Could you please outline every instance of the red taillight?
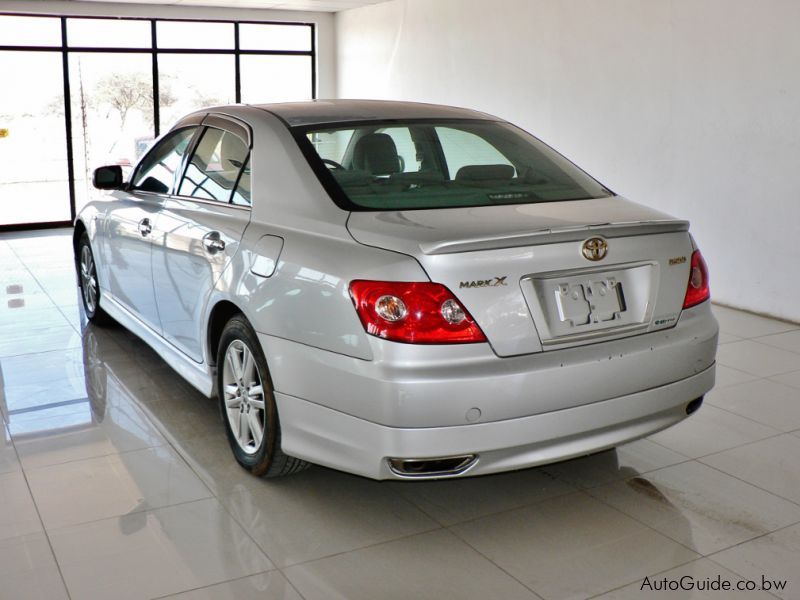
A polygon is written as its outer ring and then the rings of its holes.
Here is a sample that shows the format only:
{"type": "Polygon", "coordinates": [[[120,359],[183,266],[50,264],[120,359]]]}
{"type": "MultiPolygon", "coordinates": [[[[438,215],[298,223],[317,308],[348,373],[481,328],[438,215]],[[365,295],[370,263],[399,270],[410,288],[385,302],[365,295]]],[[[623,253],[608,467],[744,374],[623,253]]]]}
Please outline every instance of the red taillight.
{"type": "Polygon", "coordinates": [[[394,341],[418,344],[437,344],[485,342],[486,338],[480,328],[447,287],[437,283],[421,282],[393,282],[357,280],[350,283],[350,293],[360,319],[368,334],[394,341]]]}
{"type": "Polygon", "coordinates": [[[684,309],[690,308],[707,300],[710,298],[709,279],[707,266],[699,250],[695,250],[691,256],[690,274],[683,306],[684,309]]]}

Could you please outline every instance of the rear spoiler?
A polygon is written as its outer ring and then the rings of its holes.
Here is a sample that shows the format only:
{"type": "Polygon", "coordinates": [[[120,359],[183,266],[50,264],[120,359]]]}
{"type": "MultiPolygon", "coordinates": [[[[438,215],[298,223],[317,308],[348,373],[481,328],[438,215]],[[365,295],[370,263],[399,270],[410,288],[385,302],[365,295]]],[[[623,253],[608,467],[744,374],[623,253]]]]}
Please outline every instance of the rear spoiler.
{"type": "Polygon", "coordinates": [[[650,235],[685,231],[689,231],[689,222],[684,220],[651,220],[646,221],[603,223],[571,227],[546,228],[523,232],[487,237],[438,241],[421,243],[420,248],[424,254],[433,255],[537,245],[541,245],[583,240],[594,235],[610,238],[650,235]]]}

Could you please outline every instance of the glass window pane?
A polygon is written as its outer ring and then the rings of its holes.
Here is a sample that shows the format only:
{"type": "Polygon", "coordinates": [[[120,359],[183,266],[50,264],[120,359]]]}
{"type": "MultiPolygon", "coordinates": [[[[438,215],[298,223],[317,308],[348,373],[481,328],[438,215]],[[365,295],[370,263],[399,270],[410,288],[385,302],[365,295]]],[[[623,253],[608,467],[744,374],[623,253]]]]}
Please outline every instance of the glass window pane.
{"type": "Polygon", "coordinates": [[[63,89],[63,71],[60,52],[28,52],[8,51],[0,53],[0,81],[26,83],[4,87],[0,104],[0,205],[0,225],[63,221],[70,220],[70,207],[66,153],[63,89]],[[28,77],[29,73],[38,73],[38,78],[28,77]]]}
{"type": "Polygon", "coordinates": [[[137,20],[99,19],[87,19],[69,18],[67,22],[67,40],[69,46],[95,47],[151,48],[151,35],[150,22],[137,20]]]}
{"type": "Polygon", "coordinates": [[[7,45],[61,46],[61,30],[60,19],[43,17],[0,16],[0,44],[7,45]]]}
{"type": "MultiPolygon", "coordinates": [[[[458,179],[458,175],[464,167],[495,165],[504,165],[513,167],[510,161],[486,140],[470,132],[448,127],[436,127],[435,130],[440,142],[451,178],[458,179]]],[[[512,173],[516,173],[515,169],[512,173]]]]}
{"type": "Polygon", "coordinates": [[[248,156],[248,148],[242,140],[233,134],[216,128],[208,128],[203,134],[182,181],[179,191],[179,195],[223,202],[228,203],[239,174],[248,156]]]}
{"type": "Polygon", "coordinates": [[[192,49],[196,48],[215,49],[234,49],[234,25],[230,23],[215,23],[187,21],[157,21],[157,44],[159,48],[187,48],[192,49]]]}
{"type": "Polygon", "coordinates": [[[306,25],[249,24],[243,22],[239,27],[240,49],[247,50],[277,50],[300,51],[310,51],[312,47],[311,27],[306,25]]]}
{"type": "Polygon", "coordinates": [[[144,159],[138,169],[133,182],[133,187],[140,190],[163,194],[171,193],[177,172],[197,127],[188,127],[169,134],[156,145],[144,159]]]}
{"type": "Polygon", "coordinates": [[[249,156],[232,198],[232,203],[237,205],[250,206],[252,202],[251,197],[251,177],[250,160],[249,156]]]}
{"type": "Polygon", "coordinates": [[[408,127],[392,127],[379,129],[378,131],[386,134],[393,140],[398,155],[400,170],[402,172],[418,172],[421,168],[421,157],[418,155],[415,143],[412,139],[408,127]]]}
{"type": "MultiPolygon", "coordinates": [[[[509,124],[491,121],[469,120],[445,122],[395,120],[380,132],[374,123],[348,128],[325,127],[306,133],[306,138],[317,152],[317,160],[310,159],[321,181],[335,182],[344,196],[360,207],[372,210],[404,210],[534,203],[608,197],[609,192],[563,157],[529,134],[509,124]],[[341,155],[340,160],[326,158],[341,155]],[[415,147],[412,161],[411,144],[415,147]]],[[[343,196],[334,194],[333,199],[338,202],[343,196]]]]}
{"type": "Polygon", "coordinates": [[[89,199],[102,194],[92,186],[92,171],[101,165],[119,164],[127,175],[153,139],[154,126],[153,119],[152,60],[150,53],[70,53],[69,65],[76,202],[76,207],[79,211],[89,199]]]}
{"type": "Polygon", "coordinates": [[[180,118],[192,111],[209,106],[235,103],[235,58],[231,55],[197,55],[161,54],[159,58],[160,131],[164,132],[180,118]]]}
{"type": "Polygon", "coordinates": [[[240,58],[241,72],[241,83],[242,103],[261,103],[310,100],[312,96],[311,65],[311,56],[266,56],[244,55],[240,58]]]}
{"type": "Polygon", "coordinates": [[[355,129],[345,129],[341,130],[324,131],[309,133],[307,136],[313,145],[315,150],[323,160],[332,161],[338,164],[342,164],[344,160],[344,155],[352,140],[355,129]]]}

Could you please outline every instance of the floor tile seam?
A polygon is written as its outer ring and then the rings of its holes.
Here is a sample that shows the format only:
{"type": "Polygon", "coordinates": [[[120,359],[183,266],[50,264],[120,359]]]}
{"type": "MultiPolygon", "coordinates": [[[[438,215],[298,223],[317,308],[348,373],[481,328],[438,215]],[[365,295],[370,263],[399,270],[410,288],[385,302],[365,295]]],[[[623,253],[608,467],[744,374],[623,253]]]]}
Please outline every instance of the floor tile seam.
{"type": "Polygon", "coordinates": [[[145,417],[166,442],[169,447],[179,456],[182,462],[190,471],[202,484],[232,521],[244,532],[247,537],[265,556],[276,569],[280,570],[278,564],[253,536],[245,525],[237,519],[220,496],[214,491],[205,478],[200,475],[189,460],[187,460],[174,435],[165,428],[162,424],[151,417],[139,401],[133,400],[132,403],[145,417]]]}
{"type": "MultiPolygon", "coordinates": [[[[701,459],[696,459],[698,462],[723,474],[734,478],[756,488],[773,496],[788,502],[796,506],[800,507],[800,499],[792,499],[765,488],[751,481],[749,481],[735,474],[730,473],[720,468],[705,462],[701,459]]],[[[706,458],[715,455],[708,455],[702,458],[706,458]]],[[[727,451],[723,451],[715,454],[721,454],[727,451]]],[[[791,526],[798,523],[793,523],[788,526],[791,526]]],[[[792,435],[790,434],[781,434],[784,435],[792,435]]]]}
{"type": "Polygon", "coordinates": [[[327,560],[336,557],[373,548],[380,546],[394,543],[418,536],[425,535],[441,531],[448,531],[447,527],[437,526],[425,530],[408,533],[389,539],[373,542],[345,550],[338,551],[324,555],[283,565],[278,565],[277,568],[288,578],[287,571],[296,567],[305,566],[318,561],[327,560]]]}
{"type": "Polygon", "coordinates": [[[776,346],[759,340],[763,338],[790,333],[800,332],[800,329],[793,330],[770,334],[762,334],[723,344],[722,345],[727,346],[743,342],[751,342],[763,347],[775,350],[777,350],[800,356],[800,351],[793,350],[780,346],[776,346]]]}
{"type": "MultiPolygon", "coordinates": [[[[717,355],[716,363],[730,369],[734,369],[758,379],[766,379],[796,372],[800,369],[795,368],[787,370],[782,370],[778,372],[767,375],[760,374],[747,371],[723,362],[717,355]]],[[[760,344],[763,346],[774,349],[776,348],[760,344]]],[[[800,353],[795,355],[800,359],[800,353]]],[[[748,383],[747,381],[739,383],[748,383]]],[[[726,344],[722,346],[728,346],[726,344]]]]}
{"type": "MultiPolygon", "coordinates": [[[[654,469],[643,474],[650,474],[671,469],[671,468],[693,462],[716,471],[722,475],[730,477],[768,494],[772,496],[789,502],[800,507],[800,501],[794,501],[779,495],[769,490],[762,488],[754,483],[731,474],[704,462],[699,459],[690,459],[690,460],[654,469]]],[[[634,476],[606,483],[589,489],[596,489],[605,485],[611,485],[628,481],[639,476],[634,476]]],[[[793,526],[796,522],[789,525],[787,526],[793,526]]],[[[783,526],[778,529],[785,528],[783,526]]]]}
{"type": "MultiPolygon", "coordinates": [[[[749,580],[749,577],[741,573],[732,567],[724,565],[713,558],[717,554],[736,548],[737,546],[746,544],[768,536],[776,532],[770,532],[749,540],[744,541],[740,543],[703,557],[718,566],[731,572],[745,580],[749,580]]],[[[761,593],[766,594],[771,597],[777,598],[781,597],[766,591],[762,590],[761,593]]],[[[782,529],[794,526],[795,525],[790,525],[782,529]]]]}
{"type": "Polygon", "coordinates": [[[137,452],[142,452],[153,449],[166,447],[170,444],[164,439],[162,443],[154,444],[149,444],[143,447],[126,450],[111,452],[78,458],[69,459],[64,461],[26,467],[21,459],[21,467],[27,472],[32,472],[65,465],[70,465],[74,463],[88,461],[116,456],[121,456],[137,452]]]}
{"type": "MultiPolygon", "coordinates": [[[[459,525],[483,518],[525,508],[550,500],[570,495],[585,489],[571,483],[559,480],[556,476],[551,479],[571,488],[546,497],[523,502],[512,507],[503,508],[499,510],[484,514],[470,517],[451,523],[444,522],[409,498],[402,496],[402,493],[398,491],[392,491],[408,502],[438,524],[443,528],[447,528],[459,525]]],[[[548,465],[541,465],[542,468],[548,465]]],[[[532,470],[538,467],[531,467],[532,470]]]]}
{"type": "MultiPolygon", "coordinates": [[[[448,526],[426,509],[407,497],[396,487],[390,487],[389,490],[394,497],[410,504],[414,508],[422,513],[442,528],[446,528],[448,526]]],[[[413,484],[413,482],[405,481],[406,484],[413,484]]]]}
{"type": "MultiPolygon", "coordinates": [[[[726,384],[720,387],[715,380],[715,385],[708,393],[718,390],[725,389],[742,385],[749,384],[762,380],[770,381],[770,377],[775,377],[786,374],[783,373],[776,375],[763,376],[759,375],[755,375],[734,367],[717,363],[727,369],[735,371],[752,379],[726,384]]],[[[787,383],[782,385],[788,385],[787,383]]]]}
{"type": "MultiPolygon", "coordinates": [[[[641,525],[647,529],[653,532],[660,537],[672,542],[697,555],[691,560],[686,562],[691,562],[702,557],[701,553],[670,537],[656,530],[648,524],[643,522],[639,519],[630,515],[611,505],[599,498],[594,497],[585,490],[581,489],[576,492],[591,500],[597,501],[608,508],[624,517],[633,521],[641,525]]],[[[446,528],[476,551],[505,572],[505,569],[485,555],[477,548],[467,540],[462,537],[453,528],[461,526],[466,523],[475,521],[479,519],[475,519],[446,528]]],[[[524,586],[533,591],[538,596],[545,598],[533,588],[529,586],[524,586]]],[[[632,582],[629,582],[624,585],[628,585],[632,582]]],[[[502,511],[506,513],[511,511],[502,511]]],[[[490,517],[496,515],[488,515],[490,517]]]]}
{"type": "MultiPolygon", "coordinates": [[[[61,350],[67,350],[76,349],[82,347],[79,345],[69,345],[69,344],[64,347],[59,348],[52,350],[43,350],[35,352],[24,352],[16,354],[0,354],[0,360],[5,359],[13,358],[17,358],[23,356],[31,356],[39,354],[61,350]]],[[[75,333],[75,327],[68,322],[65,326],[58,326],[70,329],[75,333]]]]}
{"type": "Polygon", "coordinates": [[[62,306],[56,305],[57,310],[59,311],[67,322],[76,332],[80,337],[82,334],[82,330],[83,316],[84,314],[82,306],[79,306],[78,317],[78,323],[73,323],[67,315],[62,306]]]}
{"type": "Polygon", "coordinates": [[[798,329],[794,329],[775,333],[761,334],[762,335],[753,336],[746,339],[776,348],[794,352],[780,346],[775,346],[771,344],[761,341],[760,340],[764,338],[774,337],[783,335],[796,333],[800,333],[800,327],[796,328],[798,329]]]}
{"type": "MultiPolygon", "coordinates": [[[[768,535],[785,528],[792,527],[800,523],[800,517],[795,521],[772,530],[765,531],[745,540],[740,541],[725,547],[717,549],[709,553],[703,553],[699,549],[693,548],[674,538],[669,534],[661,532],[637,517],[627,513],[607,502],[599,497],[594,497],[600,502],[614,509],[644,525],[663,536],[668,538],[673,541],[699,555],[695,560],[701,558],[706,558],[711,555],[768,535]]],[[[797,502],[793,502],[774,493],[763,489],[749,482],[733,477],[736,479],[752,486],[774,497],[789,501],[792,504],[800,506],[797,502]]],[[[724,475],[733,476],[727,473],[715,469],[724,475]]],[[[707,466],[711,466],[704,463],[699,463],[707,466]]]]}
{"type": "MultiPolygon", "coordinates": [[[[580,488],[584,491],[593,490],[608,485],[629,480],[633,478],[651,474],[669,468],[687,464],[696,460],[676,452],[678,454],[684,457],[684,460],[666,465],[640,471],[633,475],[615,479],[608,481],[593,484],[580,488]]],[[[674,450],[661,446],[663,448],[674,451],[674,450]]]]}
{"type": "Polygon", "coordinates": [[[0,324],[0,332],[4,337],[8,338],[20,336],[29,337],[27,336],[41,334],[55,328],[64,327],[72,324],[60,310],[58,315],[66,320],[64,325],[56,323],[31,325],[14,323],[12,327],[7,324],[0,324]],[[11,330],[11,331],[3,331],[4,329],[11,330]],[[13,331],[15,329],[19,329],[19,331],[13,331]]]}
{"type": "Polygon", "coordinates": [[[542,600],[545,600],[545,596],[542,594],[536,591],[534,587],[526,584],[508,571],[507,569],[493,560],[483,552],[472,544],[451,527],[447,527],[446,529],[459,540],[470,548],[513,580],[532,593],[538,598],[542,600]]]}
{"type": "Polygon", "coordinates": [[[591,494],[586,494],[591,498],[599,502],[605,506],[613,510],[623,516],[632,520],[658,535],[672,542],[697,555],[693,560],[696,560],[704,555],[696,549],[689,546],[681,541],[674,538],[658,530],[638,517],[629,514],[599,497],[592,496],[591,494]]]}
{"type": "Polygon", "coordinates": [[[744,314],[748,316],[761,318],[787,325],[791,325],[796,328],[800,328],[800,323],[791,320],[769,315],[765,313],[760,313],[744,308],[739,308],[720,302],[717,300],[711,300],[712,310],[715,305],[723,309],[744,314]]]}
{"type": "MultiPolygon", "coordinates": [[[[635,583],[643,581],[643,577],[639,577],[611,589],[605,590],[586,599],[589,600],[593,600],[607,594],[618,591],[635,583]]],[[[703,559],[706,557],[701,556],[694,558],[675,566],[667,568],[652,574],[645,575],[645,577],[656,577],[672,570],[681,568],[703,559]]]]}
{"type": "MultiPolygon", "coordinates": [[[[790,353],[795,355],[800,356],[800,351],[797,351],[782,347],[776,346],[760,341],[759,342],[759,338],[769,337],[769,335],[781,335],[779,334],[769,334],[755,337],[748,340],[765,347],[790,353]]],[[[793,330],[785,332],[781,332],[781,334],[786,333],[791,333],[795,331],[800,331],[800,330],[793,330]]]]}
{"type": "MultiPolygon", "coordinates": [[[[42,517],[41,512],[34,496],[26,472],[22,467],[22,463],[17,453],[17,458],[19,462],[21,470],[21,474],[25,482],[29,496],[37,515],[41,529],[41,531],[45,538],[54,563],[55,563],[58,574],[68,599],[72,599],[72,595],[67,584],[58,556],[57,556],[49,534],[42,517]]],[[[17,451],[12,438],[12,444],[17,451]]]]}
{"type": "Polygon", "coordinates": [[[36,282],[39,287],[49,300],[61,313],[67,321],[68,325],[74,329],[75,328],[61,309],[61,305],[55,301],[51,294],[34,271],[16,251],[12,246],[12,250],[26,269],[36,282]]]}
{"type": "MultiPolygon", "coordinates": [[[[708,400],[708,404],[719,410],[726,412],[734,416],[746,419],[757,424],[780,432],[781,433],[789,433],[786,431],[780,430],[770,424],[755,419],[751,417],[737,412],[731,409],[714,403],[708,400]]],[[[735,385],[742,385],[746,383],[753,383],[752,382],[745,382],[735,385]]],[[[792,389],[796,389],[790,386],[786,386],[792,389]]],[[[759,378],[763,380],[767,378],[759,378]]],[[[721,389],[727,389],[726,387],[721,389]]],[[[793,429],[788,431],[794,431],[793,429]]]]}
{"type": "MultiPolygon", "coordinates": [[[[158,596],[152,597],[149,600],[165,600],[173,597],[177,595],[204,590],[208,588],[220,585],[228,584],[258,576],[271,574],[280,571],[277,567],[248,575],[246,575],[218,582],[173,592],[158,596]]],[[[296,589],[287,578],[287,582],[303,599],[304,597],[296,589]]]]}
{"type": "MultiPolygon", "coordinates": [[[[797,373],[800,380],[800,370],[795,371],[791,371],[786,373],[782,373],[777,375],[772,375],[765,378],[768,382],[769,381],[773,383],[778,383],[782,385],[787,386],[793,390],[797,391],[800,390],[800,384],[792,384],[786,383],[782,381],[777,380],[776,378],[788,375],[797,373]]],[[[741,383],[746,383],[745,381],[741,383]]]]}
{"type": "MultiPolygon", "coordinates": [[[[542,503],[560,498],[565,498],[569,496],[580,494],[585,491],[583,488],[577,487],[570,483],[561,482],[573,488],[562,493],[531,501],[521,505],[501,509],[487,514],[472,516],[454,523],[447,524],[441,523],[441,527],[445,529],[449,529],[472,523],[479,520],[505,514],[516,511],[532,507],[542,503]]],[[[436,518],[437,523],[440,522],[436,518]]]]}
{"type": "Polygon", "coordinates": [[[83,527],[117,519],[124,516],[133,515],[146,514],[168,509],[184,506],[196,503],[206,502],[213,500],[220,504],[219,500],[213,496],[206,496],[208,497],[196,498],[159,506],[152,506],[131,512],[104,516],[96,519],[71,523],[48,527],[43,524],[45,531],[54,534],[58,534],[70,529],[83,527]]]}
{"type": "Polygon", "coordinates": [[[523,588],[531,592],[538,598],[543,599],[541,596],[482,553],[458,535],[448,527],[444,526],[440,526],[429,530],[408,534],[389,540],[373,543],[360,547],[342,551],[319,557],[279,567],[279,569],[290,582],[296,590],[297,586],[291,581],[290,576],[286,571],[294,568],[308,565],[320,561],[326,560],[351,553],[358,552],[379,546],[390,544],[418,536],[426,535],[435,532],[443,531],[453,536],[458,541],[465,544],[469,549],[474,551],[480,556],[507,575],[513,580],[520,584],[523,588]]]}
{"type": "MultiPolygon", "coordinates": [[[[776,430],[776,433],[765,437],[750,441],[727,448],[696,457],[688,457],[692,460],[700,461],[701,459],[732,450],[740,448],[784,435],[792,434],[789,432],[780,431],[776,430]]],[[[681,452],[655,440],[648,438],[651,441],[668,450],[682,454],[681,452]]],[[[758,425],[763,426],[765,425],[734,413],[738,417],[744,418],[758,425]]],[[[719,408],[715,406],[714,408],[719,408]]]]}

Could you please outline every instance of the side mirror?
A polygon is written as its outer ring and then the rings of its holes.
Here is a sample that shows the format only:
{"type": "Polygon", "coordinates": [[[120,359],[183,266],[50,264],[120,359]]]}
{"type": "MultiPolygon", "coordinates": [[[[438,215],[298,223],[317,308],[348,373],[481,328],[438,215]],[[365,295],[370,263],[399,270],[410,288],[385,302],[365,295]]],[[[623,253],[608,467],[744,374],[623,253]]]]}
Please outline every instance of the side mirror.
{"type": "Polygon", "coordinates": [[[93,175],[93,184],[97,189],[110,190],[121,189],[123,182],[122,166],[116,165],[105,166],[95,169],[93,175]]]}

